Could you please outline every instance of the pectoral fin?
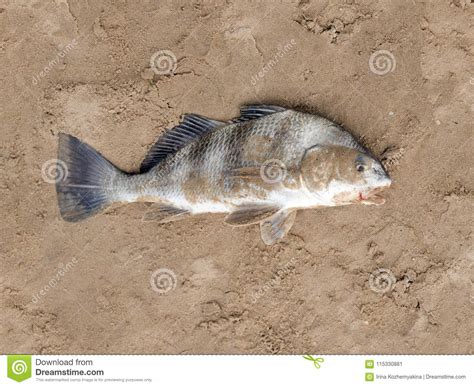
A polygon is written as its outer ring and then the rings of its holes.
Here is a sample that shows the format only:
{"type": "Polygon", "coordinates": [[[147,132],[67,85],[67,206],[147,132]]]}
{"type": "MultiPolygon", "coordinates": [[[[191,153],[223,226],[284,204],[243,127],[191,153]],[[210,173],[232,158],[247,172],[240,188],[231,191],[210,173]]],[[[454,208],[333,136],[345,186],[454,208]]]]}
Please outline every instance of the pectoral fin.
{"type": "Polygon", "coordinates": [[[233,178],[250,179],[259,178],[261,181],[261,175],[260,168],[256,167],[241,167],[243,168],[238,168],[228,171],[225,172],[225,176],[229,178],[233,178]]]}
{"type": "Polygon", "coordinates": [[[268,245],[272,245],[284,237],[289,231],[293,225],[296,215],[296,210],[280,210],[272,216],[264,220],[260,224],[261,236],[264,243],[268,245]]]}
{"type": "Polygon", "coordinates": [[[225,223],[235,226],[240,226],[249,225],[253,224],[258,223],[280,210],[280,208],[275,206],[269,205],[258,205],[250,204],[240,206],[234,211],[229,214],[225,219],[225,223]]]}

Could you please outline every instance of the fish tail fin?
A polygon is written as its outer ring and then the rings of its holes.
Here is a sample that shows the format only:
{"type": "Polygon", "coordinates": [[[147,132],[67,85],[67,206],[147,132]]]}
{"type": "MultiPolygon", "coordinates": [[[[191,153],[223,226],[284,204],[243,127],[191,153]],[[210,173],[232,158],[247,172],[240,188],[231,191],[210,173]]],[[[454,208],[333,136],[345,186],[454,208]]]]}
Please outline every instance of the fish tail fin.
{"type": "Polygon", "coordinates": [[[59,133],[59,142],[57,168],[61,172],[56,180],[56,189],[61,217],[68,222],[76,222],[87,218],[103,210],[115,201],[112,188],[114,177],[122,172],[91,147],[70,134],[59,133]]]}

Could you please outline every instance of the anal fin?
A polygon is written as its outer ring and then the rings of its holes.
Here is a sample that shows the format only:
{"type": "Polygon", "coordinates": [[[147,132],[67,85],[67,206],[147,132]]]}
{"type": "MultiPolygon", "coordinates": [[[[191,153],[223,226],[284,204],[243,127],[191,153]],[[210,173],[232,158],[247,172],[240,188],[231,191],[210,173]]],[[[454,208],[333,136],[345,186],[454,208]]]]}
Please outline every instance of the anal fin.
{"type": "Polygon", "coordinates": [[[151,221],[155,221],[161,223],[166,223],[182,219],[191,214],[188,210],[175,207],[170,205],[166,205],[159,203],[153,203],[145,213],[141,219],[146,222],[151,221]]]}

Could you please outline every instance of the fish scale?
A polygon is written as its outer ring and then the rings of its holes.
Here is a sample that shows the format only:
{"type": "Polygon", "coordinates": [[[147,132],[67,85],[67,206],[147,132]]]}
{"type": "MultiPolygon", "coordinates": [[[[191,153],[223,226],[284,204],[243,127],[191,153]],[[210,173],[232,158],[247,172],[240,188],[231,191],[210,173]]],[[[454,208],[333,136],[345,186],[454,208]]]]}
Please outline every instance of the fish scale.
{"type": "MultiPolygon", "coordinates": [[[[156,195],[161,196],[164,200],[174,202],[176,193],[185,181],[189,180],[191,175],[197,173],[206,184],[194,186],[188,197],[195,197],[197,202],[205,203],[208,198],[218,195],[220,200],[233,205],[238,205],[241,201],[241,194],[235,197],[230,196],[235,192],[233,188],[238,182],[231,178],[222,179],[225,171],[245,167],[260,167],[263,161],[274,159],[279,160],[285,165],[286,169],[296,168],[308,146],[308,136],[310,143],[318,140],[318,134],[313,131],[311,125],[304,125],[305,120],[308,123],[314,120],[313,116],[291,111],[285,111],[251,121],[237,124],[232,124],[209,133],[202,139],[177,152],[162,164],[158,164],[150,173],[165,174],[172,176],[180,176],[179,180],[175,179],[165,184],[158,184],[156,195]],[[243,158],[241,149],[252,146],[252,139],[260,136],[273,138],[271,149],[259,160],[243,158]],[[218,159],[219,163],[204,163],[209,159],[218,159]],[[192,166],[180,174],[183,165],[192,166]]],[[[267,201],[273,191],[281,189],[280,185],[270,185],[265,187],[268,196],[263,198],[260,193],[262,189],[261,185],[254,184],[246,188],[245,194],[247,201],[267,201]],[[255,191],[259,191],[259,195],[254,195],[255,191]]],[[[333,143],[337,144],[340,128],[333,126],[335,133],[333,143]]],[[[185,205],[191,209],[196,202],[188,201],[185,205]]],[[[347,142],[348,137],[343,135],[339,143],[347,142]]],[[[350,144],[357,145],[351,135],[350,144]]]]}
{"type": "Polygon", "coordinates": [[[101,211],[112,203],[142,201],[156,203],[147,213],[152,220],[169,221],[199,213],[227,213],[226,223],[237,226],[260,223],[263,242],[270,244],[275,243],[289,231],[294,220],[294,212],[299,209],[352,204],[381,204],[380,191],[392,183],[381,164],[344,129],[331,121],[319,116],[270,105],[243,106],[240,117],[227,122],[219,121],[196,115],[185,115],[181,124],[165,133],[153,146],[143,163],[139,174],[131,174],[120,171],[92,148],[72,136],[61,134],[58,157],[69,169],[66,178],[56,184],[61,215],[66,221],[78,221],[101,211]]]}

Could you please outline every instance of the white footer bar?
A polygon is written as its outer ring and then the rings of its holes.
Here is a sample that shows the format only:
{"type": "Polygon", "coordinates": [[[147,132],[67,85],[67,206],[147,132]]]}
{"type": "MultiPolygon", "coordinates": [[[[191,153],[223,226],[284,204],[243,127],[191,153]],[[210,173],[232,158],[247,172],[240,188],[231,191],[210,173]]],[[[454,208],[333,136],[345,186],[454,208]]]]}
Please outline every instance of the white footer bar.
{"type": "Polygon", "coordinates": [[[434,356],[416,355],[309,355],[273,356],[233,355],[104,355],[79,356],[73,355],[1,355],[0,360],[0,385],[37,385],[48,386],[71,385],[86,383],[91,386],[106,385],[112,386],[125,384],[159,386],[247,386],[328,386],[336,385],[358,386],[385,385],[474,386],[474,357],[457,355],[434,356]]]}

